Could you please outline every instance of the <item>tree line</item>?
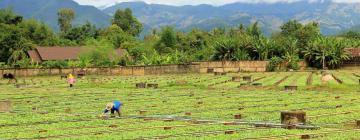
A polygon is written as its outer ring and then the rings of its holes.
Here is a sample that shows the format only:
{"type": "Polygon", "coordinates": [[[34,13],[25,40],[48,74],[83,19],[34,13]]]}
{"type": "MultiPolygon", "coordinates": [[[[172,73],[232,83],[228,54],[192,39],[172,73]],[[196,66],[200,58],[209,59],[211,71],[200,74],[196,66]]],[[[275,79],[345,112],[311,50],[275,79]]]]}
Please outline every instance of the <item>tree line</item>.
{"type": "Polygon", "coordinates": [[[34,19],[25,19],[21,16],[14,13],[11,8],[0,9],[0,67],[75,67],[104,66],[108,67],[120,65],[143,65],[166,64],[182,64],[197,61],[205,61],[214,60],[218,61],[259,60],[265,60],[270,61],[268,68],[269,71],[276,71],[279,64],[286,64],[288,69],[299,69],[298,62],[302,60],[306,61],[311,67],[320,68],[339,68],[344,61],[351,58],[344,48],[360,46],[360,33],[351,31],[345,32],[335,36],[325,36],[320,33],[320,25],[315,22],[303,24],[295,20],[291,20],[282,25],[279,32],[275,32],[270,36],[265,36],[261,30],[259,23],[257,22],[247,26],[240,23],[238,27],[224,28],[226,27],[215,28],[210,31],[204,31],[194,27],[191,31],[185,32],[176,30],[173,26],[165,26],[153,29],[150,33],[146,34],[143,39],[139,39],[139,35],[143,29],[143,24],[134,17],[130,9],[117,10],[112,19],[110,27],[98,28],[88,22],[82,25],[73,25],[72,22],[77,15],[72,9],[66,8],[58,10],[58,24],[60,28],[59,32],[54,31],[45,24],[34,19]],[[39,64],[32,64],[27,55],[27,51],[33,49],[37,46],[81,46],[88,47],[90,51],[81,55],[78,61],[50,61],[39,64]],[[115,54],[109,57],[109,53],[118,48],[127,49],[128,53],[123,57],[117,57],[115,54]]]}

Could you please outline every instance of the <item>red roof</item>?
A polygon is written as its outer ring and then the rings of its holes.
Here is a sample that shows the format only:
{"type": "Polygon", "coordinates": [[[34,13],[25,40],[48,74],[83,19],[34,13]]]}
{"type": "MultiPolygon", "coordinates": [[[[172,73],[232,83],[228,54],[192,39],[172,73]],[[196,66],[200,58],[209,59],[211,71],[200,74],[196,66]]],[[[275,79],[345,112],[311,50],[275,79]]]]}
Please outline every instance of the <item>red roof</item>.
{"type": "Polygon", "coordinates": [[[38,47],[36,49],[40,56],[43,61],[60,60],[77,60],[80,54],[83,49],[80,47],[38,47]]]}
{"type": "Polygon", "coordinates": [[[360,57],[360,48],[348,48],[345,50],[349,52],[351,57],[360,57]]]}
{"type": "Polygon", "coordinates": [[[31,62],[36,63],[41,63],[42,61],[39,54],[38,54],[36,50],[31,50],[27,52],[29,53],[28,54],[31,59],[31,62]]]}
{"type": "MultiPolygon", "coordinates": [[[[79,58],[80,54],[86,50],[86,48],[80,47],[37,47],[36,50],[27,51],[29,56],[33,61],[34,62],[51,61],[54,60],[76,60],[79,58]]],[[[124,56],[127,51],[124,49],[116,49],[116,54],[119,56],[124,56]]]]}

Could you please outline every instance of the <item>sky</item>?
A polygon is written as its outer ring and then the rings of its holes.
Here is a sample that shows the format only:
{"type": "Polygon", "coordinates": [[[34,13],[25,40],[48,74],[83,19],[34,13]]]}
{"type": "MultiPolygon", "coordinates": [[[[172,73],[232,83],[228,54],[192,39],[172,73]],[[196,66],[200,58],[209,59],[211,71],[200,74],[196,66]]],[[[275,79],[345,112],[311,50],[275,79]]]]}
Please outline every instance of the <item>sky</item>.
{"type": "MultiPolygon", "coordinates": [[[[249,3],[266,2],[270,3],[279,2],[287,2],[304,1],[302,0],[140,0],[147,3],[151,3],[154,4],[154,3],[158,4],[175,5],[191,5],[208,4],[218,6],[218,5],[222,5],[230,3],[239,2],[245,2],[249,3]]],[[[73,0],[80,4],[85,5],[91,5],[99,7],[104,6],[109,6],[113,5],[117,3],[132,1],[140,1],[138,0],[73,0]]],[[[348,3],[355,2],[359,2],[360,4],[360,0],[334,0],[332,1],[339,2],[344,2],[348,3]]],[[[327,1],[325,0],[305,0],[308,1],[327,1]]]]}

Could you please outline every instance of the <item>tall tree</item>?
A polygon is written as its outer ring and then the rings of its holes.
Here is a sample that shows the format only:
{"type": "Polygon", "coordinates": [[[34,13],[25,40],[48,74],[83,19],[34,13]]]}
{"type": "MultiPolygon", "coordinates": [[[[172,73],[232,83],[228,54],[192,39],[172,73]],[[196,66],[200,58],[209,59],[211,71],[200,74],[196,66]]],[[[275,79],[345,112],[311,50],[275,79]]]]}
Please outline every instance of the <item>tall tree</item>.
{"type": "Polygon", "coordinates": [[[75,13],[72,9],[68,8],[63,8],[58,11],[58,25],[60,26],[60,30],[63,32],[65,32],[69,31],[72,27],[72,21],[73,21],[75,17],[75,13]]]}
{"type": "Polygon", "coordinates": [[[118,9],[114,15],[112,20],[112,24],[114,24],[118,26],[124,31],[129,34],[134,35],[132,36],[137,36],[141,33],[143,29],[143,25],[132,15],[132,13],[131,9],[127,8],[124,10],[118,9]]]}
{"type": "Polygon", "coordinates": [[[160,53],[168,53],[172,51],[175,47],[177,43],[176,37],[176,33],[174,29],[174,27],[170,26],[166,26],[162,28],[162,30],[159,42],[156,44],[155,49],[160,53]]]}

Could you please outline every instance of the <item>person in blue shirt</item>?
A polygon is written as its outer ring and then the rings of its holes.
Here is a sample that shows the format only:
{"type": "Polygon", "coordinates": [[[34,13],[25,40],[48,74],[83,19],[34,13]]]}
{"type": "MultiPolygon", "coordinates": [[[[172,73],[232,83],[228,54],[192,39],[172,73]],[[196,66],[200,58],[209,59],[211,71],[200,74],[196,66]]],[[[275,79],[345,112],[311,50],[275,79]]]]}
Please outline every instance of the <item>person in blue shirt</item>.
{"type": "Polygon", "coordinates": [[[107,104],[105,109],[104,111],[104,115],[110,111],[112,116],[114,116],[115,110],[118,114],[120,118],[121,116],[121,109],[122,103],[120,101],[116,100],[107,104]]]}

